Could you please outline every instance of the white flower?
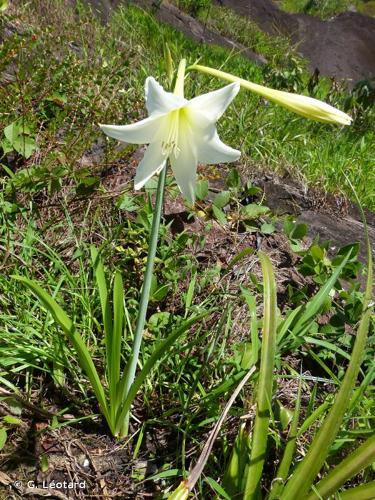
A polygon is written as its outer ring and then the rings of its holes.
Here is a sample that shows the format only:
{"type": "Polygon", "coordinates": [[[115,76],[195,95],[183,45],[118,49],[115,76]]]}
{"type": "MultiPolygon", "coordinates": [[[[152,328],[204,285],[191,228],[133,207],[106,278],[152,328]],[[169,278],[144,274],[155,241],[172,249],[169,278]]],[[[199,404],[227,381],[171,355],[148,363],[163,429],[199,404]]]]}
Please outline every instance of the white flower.
{"type": "Polygon", "coordinates": [[[240,88],[238,83],[231,84],[221,89],[196,97],[188,101],[183,96],[183,78],[176,86],[175,93],[166,92],[152,77],[147,77],[145,84],[146,107],[149,117],[131,125],[100,125],[101,129],[109,136],[123,142],[138,144],[149,144],[144,156],[137,169],[135,180],[135,189],[140,189],[155,173],[159,173],[165,166],[168,158],[177,183],[184,196],[193,204],[195,197],[195,187],[197,163],[210,164],[235,161],[240,157],[240,152],[227,146],[219,139],[215,125],[217,121],[237,94],[240,88]]]}

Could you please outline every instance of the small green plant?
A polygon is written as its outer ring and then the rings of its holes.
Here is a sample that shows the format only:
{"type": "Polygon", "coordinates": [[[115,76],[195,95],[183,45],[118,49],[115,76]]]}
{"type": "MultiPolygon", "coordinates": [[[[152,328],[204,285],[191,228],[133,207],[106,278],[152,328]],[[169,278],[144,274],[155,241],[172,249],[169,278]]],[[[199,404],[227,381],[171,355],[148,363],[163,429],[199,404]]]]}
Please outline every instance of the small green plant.
{"type": "Polygon", "coordinates": [[[11,415],[3,415],[0,421],[0,451],[2,450],[6,443],[8,438],[8,434],[9,430],[22,424],[22,421],[18,418],[11,415]]]}
{"type": "Polygon", "coordinates": [[[8,0],[0,0],[0,13],[5,11],[8,7],[8,0]]]}
{"type": "Polygon", "coordinates": [[[14,122],[3,129],[4,137],[0,144],[4,154],[14,150],[26,159],[30,158],[30,157],[37,148],[35,137],[35,133],[32,132],[32,127],[22,119],[14,122]]]}

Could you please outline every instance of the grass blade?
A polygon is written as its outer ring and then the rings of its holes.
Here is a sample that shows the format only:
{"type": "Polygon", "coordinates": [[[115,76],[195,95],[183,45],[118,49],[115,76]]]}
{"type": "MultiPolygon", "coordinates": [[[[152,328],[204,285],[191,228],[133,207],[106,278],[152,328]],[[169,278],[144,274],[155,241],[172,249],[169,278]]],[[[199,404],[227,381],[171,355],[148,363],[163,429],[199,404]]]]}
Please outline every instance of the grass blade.
{"type": "MultiPolygon", "coordinates": [[[[120,410],[117,415],[116,422],[116,434],[119,433],[125,418],[136,395],[141,386],[148,375],[157,362],[161,359],[177,339],[180,336],[190,328],[193,324],[207,316],[212,311],[205,311],[205,312],[195,316],[184,322],[179,328],[174,331],[164,340],[157,343],[153,352],[144,365],[142,369],[135,379],[128,392],[120,410]]],[[[129,360],[126,369],[120,382],[120,386],[124,392],[124,385],[128,375],[129,360]]]]}
{"type": "Polygon", "coordinates": [[[241,286],[241,294],[245,300],[247,304],[249,310],[250,316],[250,330],[251,350],[251,354],[250,358],[248,362],[248,366],[244,366],[242,360],[242,368],[249,369],[253,364],[257,364],[259,356],[259,352],[261,345],[258,334],[258,324],[256,310],[256,302],[255,297],[250,294],[249,290],[241,286]]]}
{"type": "Polygon", "coordinates": [[[301,304],[290,312],[289,313],[286,319],[279,325],[278,330],[277,338],[278,344],[281,344],[284,338],[288,333],[290,330],[292,324],[300,312],[302,308],[301,304]]]}
{"type": "Polygon", "coordinates": [[[300,436],[307,431],[312,424],[322,415],[326,412],[326,410],[333,404],[329,401],[325,401],[311,413],[308,418],[305,419],[299,430],[298,435],[299,436],[300,436]]]}
{"type": "Polygon", "coordinates": [[[242,481],[249,459],[251,447],[251,440],[246,428],[246,423],[243,423],[240,428],[239,432],[234,443],[231,457],[223,478],[223,486],[226,492],[231,495],[231,498],[238,498],[242,491],[242,481]]]}
{"type": "MultiPolygon", "coordinates": [[[[110,303],[109,302],[107,285],[104,267],[101,259],[96,248],[92,245],[90,248],[92,261],[94,269],[94,272],[100,299],[105,336],[106,354],[106,364],[107,368],[112,365],[111,357],[112,347],[111,349],[112,333],[112,319],[110,303]]],[[[109,384],[110,382],[110,374],[108,373],[109,384]]]]}
{"type": "Polygon", "coordinates": [[[285,450],[275,478],[273,484],[268,500],[276,500],[279,496],[282,490],[284,483],[288,477],[289,471],[294,455],[296,447],[296,441],[298,434],[298,426],[301,404],[301,399],[302,379],[300,378],[295,409],[285,450]]]}
{"type": "Polygon", "coordinates": [[[318,491],[318,494],[312,492],[305,500],[315,500],[320,497],[327,498],[332,494],[337,491],[339,487],[362,470],[371,464],[375,459],[375,434],[374,434],[369,438],[321,480],[318,484],[314,486],[314,491],[318,491]]]}
{"type": "Polygon", "coordinates": [[[270,406],[272,398],[273,372],[275,360],[276,342],[277,305],[276,300],[276,284],[272,266],[270,259],[264,254],[260,252],[259,256],[262,266],[264,286],[264,308],[263,331],[261,351],[261,358],[258,387],[256,400],[257,404],[257,410],[255,419],[249,467],[247,473],[244,500],[250,500],[256,498],[262,474],[268,436],[268,430],[270,415],[270,406]]]}
{"type": "Polygon", "coordinates": [[[340,493],[340,500],[373,500],[375,497],[375,481],[373,481],[362,485],[352,488],[340,493]]]}
{"type": "Polygon", "coordinates": [[[187,479],[182,481],[178,487],[168,498],[168,500],[174,500],[182,498],[187,498],[189,492],[192,491],[202,472],[208,459],[217,436],[226,417],[231,407],[239,393],[255,371],[255,367],[252,367],[246,374],[236,388],[226,405],[219,419],[212,430],[205,444],[201,454],[196,464],[190,473],[187,479]]]}

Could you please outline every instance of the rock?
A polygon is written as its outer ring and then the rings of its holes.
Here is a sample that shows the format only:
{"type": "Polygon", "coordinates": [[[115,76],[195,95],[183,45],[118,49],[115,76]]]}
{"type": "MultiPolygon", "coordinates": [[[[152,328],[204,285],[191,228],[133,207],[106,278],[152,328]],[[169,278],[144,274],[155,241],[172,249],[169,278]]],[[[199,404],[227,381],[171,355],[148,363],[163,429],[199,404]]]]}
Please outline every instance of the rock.
{"type": "Polygon", "coordinates": [[[375,75],[375,18],[370,17],[356,12],[346,12],[326,21],[304,14],[291,14],[281,10],[270,0],[221,0],[221,4],[232,9],[239,14],[248,17],[257,23],[262,30],[275,35],[281,32],[291,37],[292,42],[297,45],[299,53],[308,60],[310,68],[313,72],[317,68],[322,75],[345,80],[349,89],[352,89],[358,80],[369,79],[375,75]]]}

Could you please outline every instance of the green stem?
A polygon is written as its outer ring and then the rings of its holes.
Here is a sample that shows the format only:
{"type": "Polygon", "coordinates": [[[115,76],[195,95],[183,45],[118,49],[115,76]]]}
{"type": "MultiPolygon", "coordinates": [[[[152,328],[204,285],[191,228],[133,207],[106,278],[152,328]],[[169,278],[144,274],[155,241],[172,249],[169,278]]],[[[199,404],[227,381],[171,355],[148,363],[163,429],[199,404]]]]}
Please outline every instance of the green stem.
{"type": "MultiPolygon", "coordinates": [[[[142,340],[149,299],[152,279],[153,269],[157,246],[160,222],[162,209],[166,175],[167,165],[160,171],[158,183],[156,197],[155,207],[153,215],[149,243],[149,247],[143,285],[140,299],[139,310],[134,337],[132,353],[127,371],[127,378],[124,387],[124,395],[127,396],[134,380],[139,356],[140,348],[142,340]]],[[[122,435],[127,436],[127,429],[123,430],[122,435]]]]}

